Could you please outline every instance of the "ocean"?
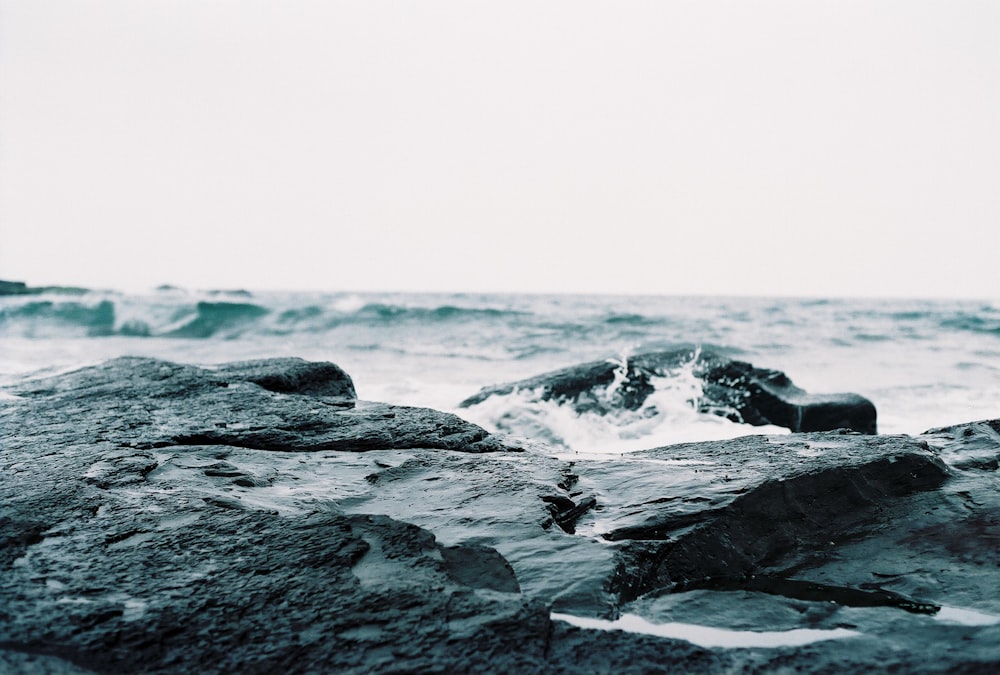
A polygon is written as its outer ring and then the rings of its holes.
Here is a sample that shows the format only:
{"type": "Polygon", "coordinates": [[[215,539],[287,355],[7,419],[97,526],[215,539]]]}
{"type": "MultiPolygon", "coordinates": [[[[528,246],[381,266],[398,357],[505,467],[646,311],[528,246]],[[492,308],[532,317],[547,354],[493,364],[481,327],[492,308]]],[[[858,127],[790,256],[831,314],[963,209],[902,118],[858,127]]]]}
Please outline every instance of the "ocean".
{"type": "Polygon", "coordinates": [[[469,408],[458,408],[459,402],[486,386],[517,380],[578,363],[602,359],[621,360],[630,355],[680,345],[710,349],[763,368],[781,370],[808,393],[856,392],[877,406],[879,433],[917,434],[934,427],[1000,416],[1000,301],[833,299],[555,295],[196,291],[165,287],[148,293],[54,289],[36,294],[0,296],[0,384],[57,373],[124,355],[139,355],[201,365],[265,357],[290,356],[335,362],[352,375],[360,399],[434,408],[456,413],[495,432],[500,427],[519,442],[563,453],[620,453],[681,442],[722,439],[755,433],[788,433],[779,427],[753,427],[695,410],[702,383],[685,366],[657,383],[657,392],[641,410],[602,416],[517,394],[492,398],[469,408]]]}

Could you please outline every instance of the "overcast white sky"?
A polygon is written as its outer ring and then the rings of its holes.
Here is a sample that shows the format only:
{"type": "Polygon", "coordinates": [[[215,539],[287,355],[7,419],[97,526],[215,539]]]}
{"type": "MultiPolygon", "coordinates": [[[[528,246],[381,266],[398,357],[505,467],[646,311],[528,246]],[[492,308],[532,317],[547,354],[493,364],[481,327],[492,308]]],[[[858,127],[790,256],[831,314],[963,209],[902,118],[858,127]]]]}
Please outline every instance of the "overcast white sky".
{"type": "Polygon", "coordinates": [[[1000,298],[1000,1],[810,1],[492,2],[245,0],[0,0],[0,278],[131,289],[166,283],[213,288],[937,296],[1000,298]]]}

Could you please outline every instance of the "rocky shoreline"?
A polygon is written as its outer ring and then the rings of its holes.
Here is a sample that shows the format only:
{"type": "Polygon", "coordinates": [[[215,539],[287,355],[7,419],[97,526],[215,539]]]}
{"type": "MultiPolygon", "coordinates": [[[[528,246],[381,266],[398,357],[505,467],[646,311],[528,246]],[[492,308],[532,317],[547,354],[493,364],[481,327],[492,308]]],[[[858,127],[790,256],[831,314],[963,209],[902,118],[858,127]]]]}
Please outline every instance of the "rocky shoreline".
{"type": "MultiPolygon", "coordinates": [[[[0,672],[513,672],[568,673],[637,672],[994,672],[1000,663],[1000,420],[935,429],[917,437],[875,435],[874,405],[854,395],[815,398],[797,389],[783,374],[715,361],[702,369],[720,401],[741,402],[744,422],[789,420],[810,432],[678,445],[603,459],[566,460],[523,449],[454,415],[428,409],[358,401],[349,375],[333,364],[277,359],[201,368],[142,358],[125,358],[5,389],[0,405],[0,672]],[[616,629],[628,625],[705,626],[724,631],[721,645],[616,629]],[[804,643],[792,644],[802,630],[813,631],[804,643]]],[[[574,405],[635,405],[647,381],[673,357],[661,356],[627,364],[620,373],[589,363],[574,371],[532,382],[541,395],[563,395],[574,405]],[[620,399],[593,394],[613,382],[620,399]]]]}

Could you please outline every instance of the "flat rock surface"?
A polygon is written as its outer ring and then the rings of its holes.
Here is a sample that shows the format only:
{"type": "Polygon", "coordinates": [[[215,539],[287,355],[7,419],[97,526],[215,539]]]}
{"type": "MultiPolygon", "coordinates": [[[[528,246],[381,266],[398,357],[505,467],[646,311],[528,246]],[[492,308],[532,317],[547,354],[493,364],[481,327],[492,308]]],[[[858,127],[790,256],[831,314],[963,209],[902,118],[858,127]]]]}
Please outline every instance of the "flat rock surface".
{"type": "Polygon", "coordinates": [[[438,411],[356,402],[349,376],[334,365],[281,359],[202,369],[146,359],[122,359],[8,389],[0,408],[0,672],[85,672],[860,672],[865,671],[994,672],[1000,661],[1000,422],[983,422],[938,429],[916,438],[839,432],[750,437],[569,461],[510,447],[474,425],[438,411]]]}

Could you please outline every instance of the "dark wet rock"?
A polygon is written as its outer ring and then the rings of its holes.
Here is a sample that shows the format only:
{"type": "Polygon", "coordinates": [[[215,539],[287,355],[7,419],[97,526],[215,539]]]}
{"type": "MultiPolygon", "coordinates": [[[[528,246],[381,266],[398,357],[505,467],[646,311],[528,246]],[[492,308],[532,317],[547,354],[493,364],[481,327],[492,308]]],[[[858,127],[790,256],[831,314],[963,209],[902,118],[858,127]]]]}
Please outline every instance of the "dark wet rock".
{"type": "Polygon", "coordinates": [[[382,463],[389,466],[361,475],[362,469],[340,468],[341,480],[352,478],[357,487],[338,502],[349,513],[381,513],[418,524],[432,531],[446,545],[482,544],[498,550],[514,569],[522,592],[550,603],[557,611],[603,613],[613,611],[615,600],[605,587],[609,572],[614,568],[614,551],[606,545],[589,537],[572,536],[555,524],[552,505],[568,505],[567,510],[577,508],[570,492],[558,484],[565,480],[566,462],[530,453],[473,455],[462,453],[410,453],[383,454],[382,463]]]}
{"type": "Polygon", "coordinates": [[[146,359],[122,360],[8,388],[0,409],[0,672],[431,672],[624,673],[681,672],[992,672],[1000,662],[1000,492],[988,460],[1000,453],[996,420],[940,429],[916,438],[836,432],[760,437],[666,447],[627,455],[571,462],[534,451],[514,451],[475,426],[444,413],[354,401],[333,365],[277,360],[204,369],[146,359]],[[633,614],[660,626],[695,624],[736,631],[849,630],[850,637],[798,646],[724,649],[663,637],[573,627],[549,612],[604,619],[633,614]]]}
{"type": "Polygon", "coordinates": [[[296,358],[279,358],[230,363],[219,368],[218,372],[225,377],[252,382],[270,391],[281,393],[292,393],[306,395],[356,399],[356,393],[351,377],[337,365],[326,362],[321,363],[311,362],[296,358]]]}
{"type": "Polygon", "coordinates": [[[923,437],[936,446],[944,458],[957,469],[967,469],[988,472],[996,472],[1000,467],[1000,420],[986,420],[941,428],[931,429],[924,433],[923,437]]]}
{"type": "Polygon", "coordinates": [[[876,409],[870,401],[856,394],[812,395],[795,386],[783,372],[760,368],[702,349],[681,348],[676,350],[633,355],[621,362],[609,360],[582,364],[513,383],[486,388],[461,403],[462,408],[484,402],[488,397],[507,395],[517,391],[533,392],[540,401],[553,400],[573,407],[576,412],[606,414],[619,410],[640,410],[655,390],[654,378],[675,376],[681,369],[688,368],[703,382],[702,395],[695,403],[699,411],[727,417],[735,421],[757,426],[776,425],[798,432],[821,431],[845,428],[868,434],[876,434],[876,409]]]}
{"type": "Polygon", "coordinates": [[[548,657],[553,673],[563,669],[570,673],[612,674],[629,673],[648,675],[673,672],[695,675],[738,672],[736,665],[747,665],[747,654],[734,655],[724,650],[712,650],[696,646],[688,642],[618,631],[583,630],[561,621],[554,621],[550,632],[548,657]]]}
{"type": "MultiPolygon", "coordinates": [[[[363,492],[381,492],[408,479],[426,478],[418,459],[435,467],[435,454],[454,461],[456,476],[473,472],[470,453],[427,448],[379,450],[374,456],[342,451],[267,451],[231,445],[160,445],[156,438],[169,439],[174,404],[221,406],[212,396],[244,388],[257,394],[228,401],[238,409],[255,401],[273,409],[281,396],[288,405],[313,405],[319,416],[332,409],[297,394],[277,394],[218,372],[132,358],[18,387],[21,398],[2,400],[0,460],[0,644],[0,664],[10,672],[389,672],[585,672],[596,647],[585,635],[570,634],[553,653],[553,634],[560,631],[543,597],[522,593],[513,568],[494,548],[468,540],[444,544],[425,528],[381,515],[346,510],[381,505],[363,492]],[[236,475],[266,477],[265,485],[248,487],[232,483],[236,475]],[[363,478],[381,468],[374,484],[363,478]]],[[[536,493],[519,512],[504,512],[518,495],[497,494],[494,479],[505,474],[498,458],[493,475],[465,483],[465,504],[453,504],[452,522],[475,497],[494,503],[495,510],[479,509],[454,523],[479,538],[501,537],[505,518],[549,540],[600,548],[599,544],[542,528],[545,509],[537,493],[552,490],[563,466],[550,460],[548,474],[525,464],[508,485],[536,493]]],[[[659,664],[696,657],[704,664],[726,664],[729,659],[678,641],[648,640],[659,664]]],[[[633,641],[600,635],[600,644],[633,641]]],[[[452,475],[438,484],[461,489],[452,475]]],[[[609,660],[629,662],[625,651],[609,660]]],[[[524,453],[506,454],[516,464],[524,453]]]]}
{"type": "Polygon", "coordinates": [[[933,615],[941,611],[941,606],[930,602],[922,602],[891,591],[875,587],[869,589],[838,586],[765,575],[747,574],[739,577],[718,576],[714,577],[705,577],[697,581],[681,584],[673,589],[674,592],[687,592],[698,589],[707,589],[727,591],[744,591],[769,594],[813,602],[826,602],[852,607],[896,607],[912,613],[933,615]]]}
{"type": "Polygon", "coordinates": [[[104,410],[112,419],[99,421],[94,433],[121,446],[150,449],[178,445],[219,445],[270,450],[303,451],[335,450],[358,451],[399,448],[435,448],[477,452],[497,451],[506,447],[481,428],[449,414],[428,409],[367,403],[353,404],[353,385],[349,376],[334,364],[310,363],[295,359],[226,364],[214,371],[144,358],[126,357],[55,378],[33,381],[11,389],[15,393],[35,400],[33,415],[57,419],[66,413],[86,417],[104,410]]]}
{"type": "Polygon", "coordinates": [[[453,581],[475,588],[486,589],[509,593],[521,593],[513,567],[494,549],[479,545],[459,545],[441,548],[447,574],[453,581]]]}
{"type": "Polygon", "coordinates": [[[20,282],[0,280],[0,295],[23,295],[29,293],[29,289],[25,282],[20,282]]]}
{"type": "MultiPolygon", "coordinates": [[[[688,481],[677,478],[670,492],[682,502],[647,503],[634,515],[624,512],[616,519],[606,518],[608,539],[644,541],[639,549],[623,549],[624,562],[613,584],[625,601],[648,592],[711,577],[735,578],[755,574],[778,573],[826,554],[829,542],[866,535],[878,522],[880,513],[907,494],[938,489],[948,477],[948,468],[924,444],[906,437],[867,437],[825,433],[785,437],[753,437],[712,443],[679,445],[634,454],[636,458],[690,466],[706,457],[712,457],[712,473],[689,473],[688,481]]],[[[662,489],[662,482],[646,479],[651,498],[662,489]]],[[[631,495],[644,489],[636,484],[631,495]]]]}
{"type": "Polygon", "coordinates": [[[559,495],[554,496],[545,496],[541,499],[548,504],[555,523],[564,531],[570,534],[575,534],[575,525],[579,518],[597,505],[596,499],[592,497],[587,497],[574,504],[572,499],[559,495]]]}
{"type": "Polygon", "coordinates": [[[6,675],[91,675],[94,671],[82,668],[70,662],[55,656],[8,649],[0,647],[0,671],[6,675]]]}
{"type": "MultiPolygon", "coordinates": [[[[455,576],[442,549],[425,530],[379,516],[345,516],[332,511],[292,519],[257,511],[233,511],[209,504],[189,507],[187,522],[148,518],[141,528],[101,540],[88,536],[101,526],[81,522],[72,530],[49,534],[55,541],[37,544],[4,575],[5,611],[17,619],[4,621],[4,648],[30,653],[46,653],[98,672],[362,672],[389,670],[414,672],[445,668],[465,672],[490,668],[500,653],[506,668],[538,670],[549,622],[547,608],[503,587],[488,596],[455,576]]],[[[464,577],[481,561],[467,556],[464,577]]]]}
{"type": "MultiPolygon", "coordinates": [[[[632,522],[617,531],[605,513],[605,527],[621,540],[619,567],[612,584],[622,596],[622,611],[638,611],[656,621],[676,620],[692,611],[719,616],[729,612],[734,628],[759,630],[773,608],[794,608],[794,623],[779,622],[774,629],[851,627],[862,632],[838,658],[841,667],[854,671],[877,662],[879,668],[939,672],[990,672],[1000,660],[1000,602],[993,589],[1000,580],[1000,500],[994,472],[964,465],[961,438],[970,439],[969,453],[985,454],[997,422],[978,422],[914,438],[811,434],[670,447],[637,454],[636,461],[662,461],[688,467],[687,477],[656,482],[637,476],[627,490],[652,513],[644,517],[638,508],[605,505],[632,522]],[[967,652],[958,664],[950,661],[941,650],[949,640],[962,640],[967,652]],[[952,607],[975,608],[984,614],[962,626],[952,607]],[[803,625],[802,612],[826,608],[803,625]],[[652,496],[665,487],[671,498],[661,501],[652,496]],[[692,464],[698,458],[711,460],[711,465],[692,464]]],[[[825,664],[830,657],[819,643],[786,653],[768,663],[787,665],[813,653],[825,664]]],[[[1000,452],[1000,444],[993,440],[992,452],[1000,452]]]]}

